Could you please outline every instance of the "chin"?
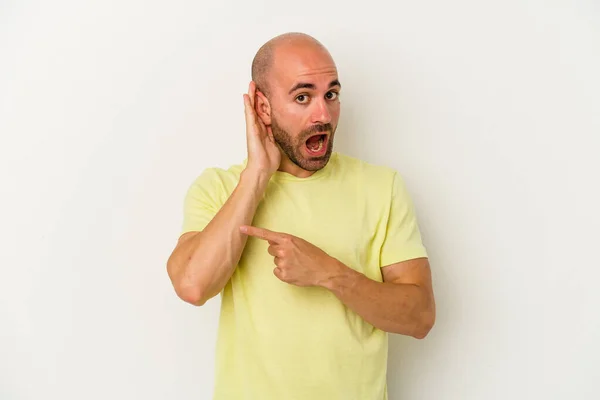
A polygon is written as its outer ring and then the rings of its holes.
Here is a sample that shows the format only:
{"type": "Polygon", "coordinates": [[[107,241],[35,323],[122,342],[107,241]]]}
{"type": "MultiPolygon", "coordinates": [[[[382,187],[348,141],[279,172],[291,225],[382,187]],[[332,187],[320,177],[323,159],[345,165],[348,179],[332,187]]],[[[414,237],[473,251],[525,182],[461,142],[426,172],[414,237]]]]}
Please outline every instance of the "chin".
{"type": "Polygon", "coordinates": [[[301,161],[299,166],[303,169],[309,171],[316,171],[321,169],[325,167],[329,161],[332,153],[332,147],[329,147],[325,153],[325,154],[318,156],[311,156],[306,154],[306,152],[299,158],[301,161]]]}

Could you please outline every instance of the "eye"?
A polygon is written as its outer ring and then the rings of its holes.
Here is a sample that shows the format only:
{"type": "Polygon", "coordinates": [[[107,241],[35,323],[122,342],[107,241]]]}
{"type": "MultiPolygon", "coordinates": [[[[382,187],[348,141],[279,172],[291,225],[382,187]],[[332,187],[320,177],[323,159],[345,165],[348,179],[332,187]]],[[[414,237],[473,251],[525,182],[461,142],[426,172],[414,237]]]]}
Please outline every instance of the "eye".
{"type": "Polygon", "coordinates": [[[297,102],[303,104],[307,103],[309,98],[308,96],[304,94],[301,94],[297,96],[296,99],[297,102]]]}
{"type": "Polygon", "coordinates": [[[338,97],[339,93],[333,91],[329,91],[328,93],[327,91],[326,98],[329,100],[334,100],[338,97]]]}

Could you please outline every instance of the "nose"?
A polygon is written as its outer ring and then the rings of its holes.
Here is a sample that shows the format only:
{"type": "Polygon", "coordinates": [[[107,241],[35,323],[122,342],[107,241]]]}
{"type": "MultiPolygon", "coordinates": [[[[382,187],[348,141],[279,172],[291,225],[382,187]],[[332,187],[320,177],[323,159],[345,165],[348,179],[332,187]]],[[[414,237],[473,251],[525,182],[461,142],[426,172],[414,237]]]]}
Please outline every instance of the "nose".
{"type": "Polygon", "coordinates": [[[312,117],[314,124],[327,124],[331,122],[331,113],[329,109],[328,105],[325,99],[321,99],[313,102],[314,106],[312,117]]]}

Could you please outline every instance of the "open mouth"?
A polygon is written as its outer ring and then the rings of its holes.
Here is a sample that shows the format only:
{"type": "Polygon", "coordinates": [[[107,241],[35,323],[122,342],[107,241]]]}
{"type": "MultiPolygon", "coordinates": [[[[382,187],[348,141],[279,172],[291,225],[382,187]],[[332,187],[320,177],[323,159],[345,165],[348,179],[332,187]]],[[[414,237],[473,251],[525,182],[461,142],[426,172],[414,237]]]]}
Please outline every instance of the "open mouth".
{"type": "Polygon", "coordinates": [[[328,134],[318,134],[310,137],[306,140],[306,146],[307,150],[310,155],[317,156],[324,155],[327,149],[328,134]]]}

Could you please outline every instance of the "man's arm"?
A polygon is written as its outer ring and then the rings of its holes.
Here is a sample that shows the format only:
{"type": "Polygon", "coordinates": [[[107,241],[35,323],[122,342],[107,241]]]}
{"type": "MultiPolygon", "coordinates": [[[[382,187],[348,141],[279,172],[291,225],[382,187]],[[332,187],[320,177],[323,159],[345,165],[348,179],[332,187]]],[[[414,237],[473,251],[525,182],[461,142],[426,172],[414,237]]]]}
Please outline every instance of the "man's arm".
{"type": "Polygon", "coordinates": [[[319,284],[331,291],[347,306],[374,326],[384,331],[406,335],[421,339],[425,337],[434,325],[436,312],[432,284],[430,266],[427,258],[418,258],[382,267],[383,282],[377,282],[352,269],[335,259],[331,259],[330,275],[319,284]]]}
{"type": "Polygon", "coordinates": [[[167,262],[167,271],[177,294],[183,300],[194,305],[200,306],[220,292],[226,284],[233,273],[247,241],[247,237],[239,233],[239,225],[251,222],[261,199],[268,181],[267,177],[246,170],[242,173],[239,183],[229,198],[203,231],[195,232],[189,232],[181,236],[176,247],[167,262]]]}
{"type": "MultiPolygon", "coordinates": [[[[182,235],[167,262],[168,275],[178,296],[188,303],[199,306],[218,294],[225,286],[235,270],[247,241],[247,236],[240,233],[238,226],[251,223],[271,177],[280,165],[281,154],[272,134],[271,128],[266,126],[257,116],[255,109],[256,87],[251,81],[248,93],[244,98],[248,160],[247,167],[241,174],[238,184],[227,200],[206,226],[197,223],[199,230],[182,235]]],[[[195,208],[206,211],[201,203],[195,208]]]]}
{"type": "Polygon", "coordinates": [[[392,264],[382,268],[383,282],[377,282],[350,268],[337,259],[332,257],[316,246],[301,238],[288,234],[252,226],[241,226],[240,231],[247,235],[256,237],[269,242],[268,252],[274,257],[275,268],[273,272],[282,281],[299,286],[321,286],[331,291],[347,306],[372,325],[384,331],[412,336],[420,339],[425,337],[435,322],[435,304],[432,287],[431,273],[428,258],[422,257],[392,264]]]}

